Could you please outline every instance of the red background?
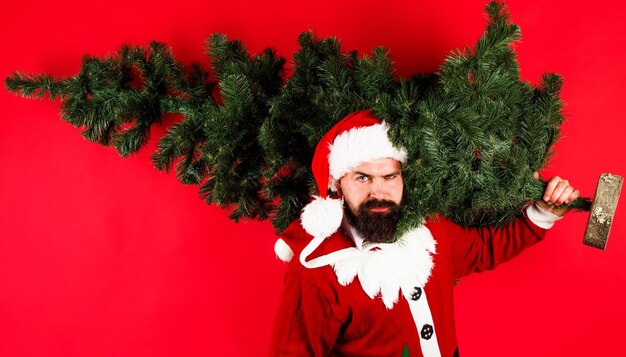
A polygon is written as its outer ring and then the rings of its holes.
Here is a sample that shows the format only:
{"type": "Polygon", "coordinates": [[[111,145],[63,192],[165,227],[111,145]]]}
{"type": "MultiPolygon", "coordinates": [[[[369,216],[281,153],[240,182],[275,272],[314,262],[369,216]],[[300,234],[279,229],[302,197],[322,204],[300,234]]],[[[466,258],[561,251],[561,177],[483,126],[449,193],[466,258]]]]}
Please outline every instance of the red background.
{"type": "MultiPolygon", "coordinates": [[[[23,99],[0,90],[0,356],[265,356],[285,266],[273,256],[274,234],[269,222],[236,224],[228,220],[225,212],[198,199],[197,188],[181,185],[172,175],[152,169],[149,156],[156,144],[155,138],[138,154],[123,160],[113,149],[84,141],[77,130],[59,119],[58,103],[23,99]]],[[[0,8],[0,78],[16,70],[68,76],[77,73],[83,53],[99,56],[114,52],[123,43],[144,45],[152,39],[169,43],[179,59],[207,64],[202,43],[211,33],[223,32],[243,40],[254,53],[270,45],[289,58],[296,49],[296,36],[309,28],[321,35],[341,37],[344,49],[365,52],[379,44],[391,49],[401,77],[420,71],[434,71],[451,50],[473,44],[484,29],[483,1],[426,2],[422,1],[322,1],[314,2],[205,1],[35,1],[1,3],[0,8]]],[[[548,240],[495,271],[465,278],[456,289],[459,340],[463,356],[623,356],[626,279],[626,202],[621,199],[606,252],[581,245],[587,214],[572,214],[552,230],[548,240]]],[[[562,140],[545,175],[559,174],[568,178],[587,195],[593,195],[597,176],[604,171],[626,175],[623,85],[626,78],[625,6],[621,2],[527,1],[508,1],[513,20],[521,26],[524,38],[517,46],[523,78],[537,84],[542,72],[553,71],[564,75],[563,98],[568,102],[562,140]]]]}

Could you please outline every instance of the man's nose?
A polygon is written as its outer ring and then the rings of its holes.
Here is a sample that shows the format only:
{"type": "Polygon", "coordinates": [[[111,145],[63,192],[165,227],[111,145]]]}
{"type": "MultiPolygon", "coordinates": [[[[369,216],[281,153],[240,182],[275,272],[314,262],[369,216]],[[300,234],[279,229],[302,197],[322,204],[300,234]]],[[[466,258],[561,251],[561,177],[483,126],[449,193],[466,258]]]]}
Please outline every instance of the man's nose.
{"type": "Polygon", "coordinates": [[[385,191],[383,183],[379,181],[375,180],[373,180],[371,188],[370,197],[376,199],[381,200],[385,198],[385,191]]]}

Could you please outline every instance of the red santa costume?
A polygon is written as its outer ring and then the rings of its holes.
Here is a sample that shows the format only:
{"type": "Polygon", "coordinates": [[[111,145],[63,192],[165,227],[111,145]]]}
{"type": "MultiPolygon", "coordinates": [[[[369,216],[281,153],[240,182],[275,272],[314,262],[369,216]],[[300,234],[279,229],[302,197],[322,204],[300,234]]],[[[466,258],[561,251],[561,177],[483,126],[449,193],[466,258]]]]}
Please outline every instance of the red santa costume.
{"type": "Polygon", "coordinates": [[[313,160],[313,172],[321,194],[303,209],[301,219],[292,223],[281,235],[275,246],[276,253],[283,261],[289,261],[277,318],[274,327],[270,354],[274,356],[401,356],[450,357],[459,355],[455,331],[453,292],[455,280],[470,273],[491,269],[541,240],[558,217],[543,211],[533,205],[528,207],[521,218],[504,227],[471,229],[461,227],[440,217],[427,220],[392,243],[367,243],[343,218],[343,199],[328,197],[328,188],[333,189],[338,179],[360,164],[381,158],[392,158],[404,163],[406,152],[393,146],[387,136],[388,126],[374,117],[370,111],[352,113],[333,127],[318,144],[313,160]]]}

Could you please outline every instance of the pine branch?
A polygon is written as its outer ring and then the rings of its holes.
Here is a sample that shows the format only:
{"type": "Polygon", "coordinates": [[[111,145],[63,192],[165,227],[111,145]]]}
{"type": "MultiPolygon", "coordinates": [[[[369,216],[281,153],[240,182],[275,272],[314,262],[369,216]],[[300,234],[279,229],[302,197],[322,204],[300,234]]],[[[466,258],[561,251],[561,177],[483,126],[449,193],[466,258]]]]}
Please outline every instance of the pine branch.
{"type": "Polygon", "coordinates": [[[14,72],[13,75],[5,79],[5,85],[9,91],[22,95],[23,97],[38,98],[40,99],[44,97],[47,92],[50,96],[51,100],[55,100],[65,94],[64,89],[67,85],[65,80],[54,81],[50,76],[43,74],[41,75],[25,74],[18,72],[14,72]]]}

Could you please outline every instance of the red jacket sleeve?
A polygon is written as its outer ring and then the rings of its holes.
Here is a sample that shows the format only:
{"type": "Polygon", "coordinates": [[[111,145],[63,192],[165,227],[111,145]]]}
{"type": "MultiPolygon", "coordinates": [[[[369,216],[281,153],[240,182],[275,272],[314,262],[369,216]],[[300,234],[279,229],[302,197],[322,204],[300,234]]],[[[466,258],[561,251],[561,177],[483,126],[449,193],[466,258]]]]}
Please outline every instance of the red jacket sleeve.
{"type": "Polygon", "coordinates": [[[463,227],[441,218],[434,225],[433,234],[436,240],[440,237],[445,237],[446,243],[448,247],[455,277],[459,278],[474,272],[478,272],[493,269],[498,265],[516,256],[522,251],[543,239],[546,231],[532,223],[525,215],[509,224],[498,228],[488,227],[463,227]]]}
{"type": "Polygon", "coordinates": [[[311,271],[304,271],[296,258],[291,263],[285,278],[285,284],[282,295],[277,316],[274,325],[270,347],[270,356],[327,356],[334,345],[343,323],[337,311],[337,305],[332,296],[327,290],[315,284],[313,279],[305,274],[311,271]]]}

